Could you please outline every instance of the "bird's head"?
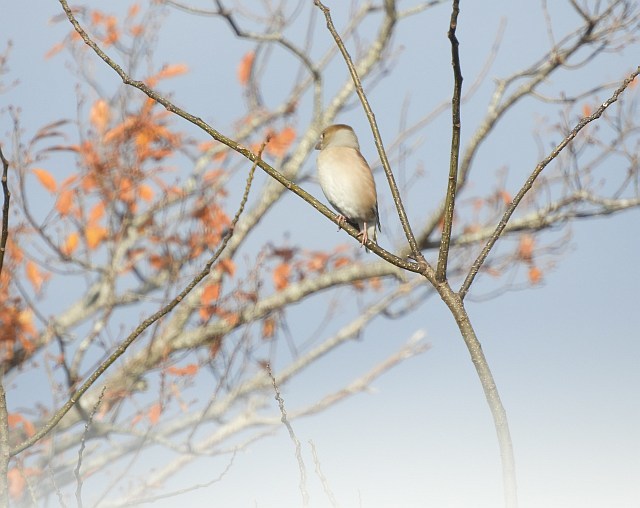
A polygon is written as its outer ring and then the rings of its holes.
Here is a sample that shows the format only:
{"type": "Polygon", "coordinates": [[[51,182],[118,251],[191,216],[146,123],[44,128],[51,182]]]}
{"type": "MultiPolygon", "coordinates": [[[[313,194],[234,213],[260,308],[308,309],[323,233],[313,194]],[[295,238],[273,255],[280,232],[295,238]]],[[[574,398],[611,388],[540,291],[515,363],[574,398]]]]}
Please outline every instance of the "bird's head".
{"type": "Polygon", "coordinates": [[[357,137],[352,127],[345,124],[334,124],[324,129],[315,148],[319,150],[331,147],[343,147],[352,148],[358,150],[360,149],[357,137]]]}

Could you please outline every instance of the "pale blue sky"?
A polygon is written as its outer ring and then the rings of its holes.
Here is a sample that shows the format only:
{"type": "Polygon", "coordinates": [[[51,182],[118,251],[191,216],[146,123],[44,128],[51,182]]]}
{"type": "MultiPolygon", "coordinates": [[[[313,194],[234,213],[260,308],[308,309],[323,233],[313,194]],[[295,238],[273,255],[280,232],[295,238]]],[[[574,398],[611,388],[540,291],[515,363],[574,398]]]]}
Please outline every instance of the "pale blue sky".
{"type": "MultiPolygon", "coordinates": [[[[638,331],[638,232],[639,211],[572,224],[570,244],[536,289],[511,292],[487,301],[472,301],[501,283],[482,276],[466,304],[497,382],[511,424],[522,507],[631,508],[640,505],[640,335],[638,331]]],[[[394,350],[418,329],[424,330],[432,349],[374,382],[375,393],[359,395],[318,416],[294,422],[310,475],[311,507],[329,506],[315,474],[307,440],[313,440],[333,491],[342,507],[500,507],[502,491],[498,448],[490,414],[468,354],[444,305],[432,297],[410,317],[398,322],[377,319],[362,339],[321,361],[283,391],[288,405],[304,404],[361,374],[394,350]]],[[[71,29],[66,23],[50,24],[47,20],[63,11],[54,0],[28,7],[23,2],[5,2],[0,47],[9,39],[14,43],[4,84],[18,78],[19,84],[1,97],[0,140],[7,147],[11,122],[4,105],[19,106],[22,125],[29,136],[45,123],[76,115],[76,82],[66,53],[46,61],[42,55],[71,29]]],[[[160,33],[156,62],[188,62],[191,74],[162,84],[178,103],[228,133],[242,104],[234,73],[221,74],[220,69],[231,69],[252,44],[235,40],[223,22],[172,12],[160,33]],[[226,40],[222,54],[217,45],[226,40]]],[[[443,5],[401,26],[394,43],[403,48],[390,76],[377,85],[370,98],[386,141],[398,130],[398,110],[409,93],[413,104],[408,118],[415,120],[451,95],[450,55],[446,32],[450,6],[443,5]]],[[[482,66],[501,19],[507,19],[504,43],[488,76],[503,76],[520,69],[549,47],[538,1],[463,2],[458,31],[465,86],[469,86],[482,66]]],[[[184,496],[180,503],[191,506],[300,506],[297,469],[291,443],[284,430],[237,455],[233,469],[220,484],[184,496]]],[[[558,108],[527,100],[497,128],[492,139],[478,154],[470,188],[475,196],[493,187],[498,169],[508,167],[507,189],[514,194],[539,157],[539,147],[531,132],[542,118],[558,121],[558,108]]],[[[274,209],[246,247],[261,245],[270,234],[310,248],[348,242],[328,222],[295,197],[287,197],[287,206],[274,209]]],[[[449,141],[448,112],[424,131],[424,140],[406,170],[421,162],[427,174],[406,198],[411,216],[418,216],[443,193],[449,141]]],[[[603,56],[594,67],[579,71],[580,79],[619,81],[637,64],[638,46],[625,53],[603,56]]],[[[490,78],[463,110],[463,144],[484,113],[493,85],[490,78]]],[[[391,247],[400,235],[382,173],[377,174],[384,228],[381,245],[391,247]]],[[[361,110],[355,107],[338,119],[356,126],[366,158],[375,161],[375,150],[361,110]]],[[[188,481],[205,482],[225,467],[223,460],[208,460],[188,470],[188,481]]],[[[559,33],[574,21],[565,1],[556,0],[554,23],[559,33]]],[[[94,58],[97,75],[109,91],[118,85],[113,74],[94,58]]],[[[343,65],[331,65],[324,78],[337,86],[347,77],[343,65]]],[[[545,84],[546,89],[575,89],[576,81],[562,75],[545,84]]],[[[289,313],[292,332],[302,334],[309,315],[289,313]]],[[[330,39],[321,22],[315,30],[315,47],[324,48],[330,39]]],[[[346,13],[329,0],[337,27],[344,26],[346,13]]],[[[129,3],[120,1],[86,3],[93,7],[121,9],[129,3]]],[[[341,314],[337,326],[353,317],[353,306],[341,314]]],[[[321,199],[318,185],[308,181],[303,185],[321,199]]],[[[544,149],[559,139],[549,134],[544,149]]],[[[173,487],[185,486],[182,474],[173,487]]],[[[363,29],[361,36],[369,40],[373,35],[363,29]]],[[[19,403],[8,394],[10,408],[19,403]]],[[[313,156],[305,168],[313,171],[313,156]]],[[[267,89],[277,97],[279,88],[267,89]]],[[[175,500],[159,506],[176,506],[175,500]]]]}

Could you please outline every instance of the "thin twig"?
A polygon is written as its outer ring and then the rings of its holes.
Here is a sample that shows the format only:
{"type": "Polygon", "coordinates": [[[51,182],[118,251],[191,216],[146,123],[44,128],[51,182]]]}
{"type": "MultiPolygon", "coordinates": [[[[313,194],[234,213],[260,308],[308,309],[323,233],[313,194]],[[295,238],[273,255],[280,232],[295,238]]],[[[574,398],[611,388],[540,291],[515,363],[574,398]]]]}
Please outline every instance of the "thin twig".
{"type": "Polygon", "coordinates": [[[451,236],[458,179],[458,170],[460,146],[461,124],[460,111],[462,83],[463,79],[461,71],[459,51],[459,44],[456,34],[457,22],[459,11],[459,0],[454,0],[452,10],[448,35],[451,44],[452,62],[454,77],[454,86],[452,102],[452,135],[448,184],[445,202],[443,226],[436,273],[436,280],[441,283],[446,279],[447,271],[447,264],[450,247],[451,236]]]}
{"type": "Polygon", "coordinates": [[[217,477],[203,483],[199,483],[182,489],[177,490],[143,498],[138,498],[119,506],[136,506],[144,504],[151,504],[161,500],[180,496],[184,494],[205,488],[220,482],[228,473],[233,465],[236,455],[236,451],[234,451],[232,456],[225,468],[217,477]]]}
{"type": "Polygon", "coordinates": [[[8,173],[9,163],[2,152],[2,148],[0,146],[0,159],[2,162],[3,167],[2,180],[2,185],[4,197],[2,223],[2,233],[0,241],[0,273],[2,272],[4,257],[6,249],[6,245],[8,240],[8,232],[9,210],[11,194],[8,187],[8,173]]]}
{"type": "Polygon", "coordinates": [[[320,480],[324,491],[333,507],[336,508],[338,507],[338,503],[332,490],[327,479],[322,470],[320,461],[317,452],[315,445],[312,440],[309,440],[309,444],[311,448],[313,460],[315,465],[315,470],[316,474],[320,480]]]}
{"type": "Polygon", "coordinates": [[[615,91],[611,97],[601,104],[593,114],[583,118],[559,144],[553,149],[549,155],[538,164],[508,207],[493,233],[472,266],[459,291],[460,298],[464,299],[471,285],[494,245],[502,234],[510,219],[519,204],[527,193],[532,187],[537,178],[547,165],[557,157],[562,151],[578,134],[584,127],[601,116],[607,108],[617,101],[619,96],[623,93],[630,84],[640,73],[640,66],[638,66],[635,71],[630,74],[615,91]]]}
{"type": "Polygon", "coordinates": [[[106,384],[102,389],[100,394],[85,424],[85,428],[82,437],[80,447],[78,453],[78,458],[76,467],[74,470],[74,475],[76,479],[76,490],[75,495],[78,507],[83,508],[82,495],[82,491],[83,481],[80,472],[82,464],[84,450],[85,450],[87,436],[88,436],[93,419],[103,399],[106,388],[106,384]]]}
{"type": "Polygon", "coordinates": [[[275,392],[275,398],[278,403],[281,415],[281,420],[287,429],[290,437],[295,447],[295,453],[298,464],[300,475],[300,479],[299,488],[301,492],[304,507],[308,506],[309,502],[309,495],[306,484],[306,468],[302,457],[301,444],[294,431],[288,419],[284,401],[279,390],[276,379],[268,362],[265,367],[272,382],[272,385],[275,392]]]}

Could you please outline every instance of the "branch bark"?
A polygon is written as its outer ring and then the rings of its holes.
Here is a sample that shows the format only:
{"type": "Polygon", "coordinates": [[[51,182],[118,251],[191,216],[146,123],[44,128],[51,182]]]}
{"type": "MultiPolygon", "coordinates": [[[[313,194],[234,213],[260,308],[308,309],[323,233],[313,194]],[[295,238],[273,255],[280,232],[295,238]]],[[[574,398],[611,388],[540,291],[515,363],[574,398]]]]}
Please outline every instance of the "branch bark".
{"type": "Polygon", "coordinates": [[[441,282],[446,281],[447,269],[447,264],[450,246],[452,228],[458,179],[458,165],[460,146],[461,124],[460,111],[462,83],[463,79],[461,71],[459,52],[459,43],[456,35],[457,21],[459,13],[459,0],[454,0],[448,34],[451,45],[452,61],[454,76],[454,88],[452,102],[452,136],[449,175],[445,203],[442,234],[436,273],[436,281],[441,282]]]}

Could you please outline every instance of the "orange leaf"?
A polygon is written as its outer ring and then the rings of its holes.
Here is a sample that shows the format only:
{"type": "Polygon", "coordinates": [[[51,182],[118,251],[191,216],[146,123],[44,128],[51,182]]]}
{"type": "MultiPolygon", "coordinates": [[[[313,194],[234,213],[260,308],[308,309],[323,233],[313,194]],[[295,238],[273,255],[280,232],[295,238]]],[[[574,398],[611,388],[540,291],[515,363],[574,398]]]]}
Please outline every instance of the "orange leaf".
{"type": "Polygon", "coordinates": [[[341,256],[337,258],[336,258],[333,264],[335,268],[339,268],[343,266],[345,266],[351,263],[351,260],[347,257],[341,256]]]}
{"type": "Polygon", "coordinates": [[[103,99],[98,99],[93,105],[90,111],[90,120],[99,133],[104,133],[108,126],[111,119],[111,111],[109,106],[107,102],[103,99]]]}
{"type": "Polygon", "coordinates": [[[20,424],[22,424],[23,429],[26,435],[29,437],[33,436],[36,432],[35,427],[32,422],[28,420],[21,415],[17,413],[12,413],[8,415],[7,423],[8,423],[10,429],[14,429],[20,424]]]}
{"type": "Polygon", "coordinates": [[[368,280],[371,287],[374,291],[379,291],[382,289],[382,285],[380,277],[374,277],[368,280]]]}
{"type": "Polygon", "coordinates": [[[267,317],[263,322],[262,331],[262,335],[263,339],[271,339],[275,335],[276,325],[276,320],[272,317],[267,317]]]}
{"type": "Polygon", "coordinates": [[[46,169],[37,168],[32,170],[38,179],[45,189],[51,192],[55,192],[57,188],[57,184],[54,177],[46,169]]]}
{"type": "Polygon", "coordinates": [[[168,65],[163,68],[158,74],[158,79],[164,79],[173,77],[185,74],[188,72],[188,66],[185,64],[175,64],[173,65],[168,65]]]}
{"type": "Polygon", "coordinates": [[[139,36],[143,33],[144,27],[144,26],[140,24],[137,24],[130,27],[130,32],[134,37],[138,37],[139,36]]]}
{"type": "Polygon", "coordinates": [[[44,281],[46,281],[50,276],[41,272],[38,267],[33,261],[29,260],[26,264],[25,270],[27,278],[34,288],[35,292],[39,292],[44,281]]]}
{"type": "Polygon", "coordinates": [[[223,272],[227,273],[230,277],[233,277],[235,273],[236,269],[235,264],[232,259],[223,259],[219,261],[219,266],[222,271],[223,272]]]}
{"type": "Polygon", "coordinates": [[[136,16],[139,12],[140,10],[140,6],[138,3],[134,3],[129,7],[127,17],[131,18],[132,17],[136,16]]]}
{"type": "Polygon", "coordinates": [[[287,287],[289,283],[289,279],[291,270],[291,266],[286,263],[282,263],[274,269],[273,275],[273,279],[274,285],[276,290],[281,290],[287,287]]]}
{"type": "Polygon", "coordinates": [[[76,249],[78,245],[79,237],[78,232],[73,232],[66,238],[65,242],[61,248],[62,254],[68,255],[72,254],[76,249]]]}
{"type": "Polygon", "coordinates": [[[93,224],[98,222],[103,216],[105,211],[105,207],[102,201],[96,204],[92,209],[89,214],[89,218],[88,219],[89,223],[93,224]]]}
{"type": "Polygon", "coordinates": [[[159,80],[173,77],[178,76],[184,74],[188,72],[188,66],[184,64],[165,65],[158,73],[147,78],[147,81],[151,86],[155,86],[159,80]]]}
{"type": "Polygon", "coordinates": [[[154,191],[153,190],[149,185],[143,184],[138,187],[138,193],[141,198],[145,201],[149,202],[153,200],[154,195],[154,191]]]}
{"type": "Polygon", "coordinates": [[[583,116],[586,117],[590,116],[592,113],[592,109],[590,105],[586,104],[584,106],[583,104],[582,110],[583,116]]]}
{"type": "Polygon", "coordinates": [[[186,366],[181,368],[173,366],[168,368],[167,371],[171,374],[178,376],[192,376],[196,374],[199,370],[199,365],[192,363],[186,366]]]}
{"type": "Polygon", "coordinates": [[[208,305],[212,302],[218,300],[220,293],[220,284],[216,283],[211,283],[205,287],[201,296],[201,303],[204,305],[208,305]]]}
{"type": "Polygon", "coordinates": [[[329,255],[324,253],[313,253],[311,259],[307,262],[307,266],[310,271],[317,272],[321,272],[325,270],[327,263],[329,259],[329,255]]]}
{"type": "Polygon", "coordinates": [[[502,200],[505,205],[509,205],[512,201],[512,197],[510,193],[509,193],[505,190],[500,190],[498,194],[502,200]]]}
{"type": "Polygon", "coordinates": [[[58,43],[53,45],[51,49],[45,53],[44,57],[45,59],[49,59],[64,49],[64,47],[65,47],[63,43],[58,43]]]}
{"type": "Polygon", "coordinates": [[[518,250],[518,256],[521,260],[528,261],[532,260],[535,243],[534,237],[528,234],[524,234],[520,239],[518,250]]]}
{"type": "Polygon", "coordinates": [[[161,256],[157,254],[152,254],[149,258],[149,262],[152,267],[158,270],[162,269],[163,268],[168,264],[168,260],[166,256],[161,256]]]}
{"type": "Polygon", "coordinates": [[[243,56],[238,67],[237,72],[237,78],[241,85],[246,85],[249,79],[255,56],[255,52],[251,51],[243,56]]]}
{"type": "Polygon", "coordinates": [[[87,245],[90,249],[94,249],[107,237],[108,231],[106,228],[99,226],[90,226],[86,228],[85,233],[87,241],[87,245]]]}
{"type": "Polygon", "coordinates": [[[63,216],[68,215],[71,209],[73,202],[74,190],[70,189],[66,189],[59,194],[58,200],[55,206],[59,213],[63,216]]]}
{"type": "Polygon", "coordinates": [[[148,417],[150,421],[152,424],[156,424],[159,420],[162,411],[162,407],[160,403],[156,403],[149,409],[148,413],[148,417]]]}
{"type": "Polygon", "coordinates": [[[97,24],[101,23],[104,19],[104,15],[99,11],[98,10],[94,10],[91,14],[91,19],[92,23],[97,24]]]}
{"type": "Polygon", "coordinates": [[[240,316],[238,313],[232,312],[224,312],[222,316],[222,318],[226,324],[232,327],[236,326],[240,321],[240,316]]]}
{"type": "Polygon", "coordinates": [[[531,266],[529,270],[528,275],[529,281],[533,284],[537,284],[541,281],[542,277],[542,271],[538,268],[534,266],[531,266]]]}
{"type": "Polygon", "coordinates": [[[8,471],[7,476],[8,481],[9,485],[8,490],[9,490],[9,494],[13,499],[17,499],[21,498],[23,494],[25,489],[26,481],[23,474],[16,468],[13,468],[8,471]]]}
{"type": "Polygon", "coordinates": [[[295,139],[296,137],[296,131],[291,127],[287,127],[278,133],[272,135],[266,147],[267,152],[277,157],[284,156],[295,139]]]}

